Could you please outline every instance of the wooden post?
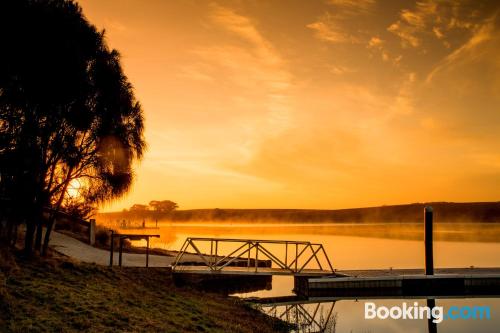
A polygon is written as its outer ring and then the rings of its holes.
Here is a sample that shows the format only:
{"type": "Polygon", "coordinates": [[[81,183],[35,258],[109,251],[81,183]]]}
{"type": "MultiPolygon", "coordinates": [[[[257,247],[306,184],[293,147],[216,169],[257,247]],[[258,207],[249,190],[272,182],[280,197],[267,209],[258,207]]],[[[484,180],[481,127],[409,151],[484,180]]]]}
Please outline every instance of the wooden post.
{"type": "Polygon", "coordinates": [[[251,257],[251,244],[252,243],[248,242],[248,252],[247,265],[248,269],[250,267],[251,257]]]}
{"type": "Polygon", "coordinates": [[[218,260],[218,240],[216,240],[215,243],[215,256],[216,260],[215,262],[219,261],[218,260]]]}
{"type": "Polygon", "coordinates": [[[433,254],[433,209],[430,205],[424,208],[424,227],[425,231],[424,235],[425,249],[425,271],[426,275],[434,275],[433,254]]]}
{"type": "Polygon", "coordinates": [[[123,243],[123,238],[124,237],[120,236],[119,241],[119,265],[121,268],[122,264],[122,259],[123,243]]]}
{"type": "Polygon", "coordinates": [[[257,272],[258,268],[258,256],[259,248],[259,244],[257,241],[256,246],[256,252],[255,267],[255,272],[257,272]]]}
{"type": "Polygon", "coordinates": [[[298,260],[298,243],[296,243],[295,256],[295,272],[297,272],[298,260]]]}
{"type": "Polygon", "coordinates": [[[213,248],[213,240],[210,240],[210,259],[209,261],[211,265],[212,265],[214,261],[213,248]]]}
{"type": "Polygon", "coordinates": [[[146,267],[150,266],[149,265],[149,237],[146,237],[147,241],[146,257],[146,267]]]}
{"type": "Polygon", "coordinates": [[[90,219],[89,222],[89,243],[92,247],[95,243],[95,233],[96,223],[95,219],[90,219]]]}
{"type": "Polygon", "coordinates": [[[111,230],[110,253],[110,261],[109,266],[111,267],[113,266],[114,244],[114,230],[111,230]]]}
{"type": "Polygon", "coordinates": [[[288,242],[286,242],[285,245],[285,265],[288,269],[287,261],[288,255],[288,242]]]}

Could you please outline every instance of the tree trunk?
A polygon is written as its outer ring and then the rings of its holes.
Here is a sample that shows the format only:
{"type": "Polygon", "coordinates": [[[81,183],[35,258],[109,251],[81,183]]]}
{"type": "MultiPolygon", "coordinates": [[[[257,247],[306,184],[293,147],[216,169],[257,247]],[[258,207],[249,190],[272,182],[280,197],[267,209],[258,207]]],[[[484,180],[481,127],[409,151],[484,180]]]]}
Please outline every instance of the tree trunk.
{"type": "MultiPolygon", "coordinates": [[[[37,225],[36,235],[35,242],[35,246],[34,250],[37,251],[41,251],[43,231],[43,218],[40,218],[40,219],[37,225]]],[[[43,210],[42,213],[43,215],[43,210]]]]}
{"type": "Polygon", "coordinates": [[[12,221],[7,220],[6,223],[7,223],[5,235],[6,239],[6,244],[12,245],[12,237],[13,233],[14,225],[15,222],[11,220],[12,221]]]}
{"type": "Polygon", "coordinates": [[[55,214],[60,208],[64,199],[69,183],[71,179],[70,178],[73,169],[71,166],[68,171],[68,175],[64,185],[61,192],[60,196],[54,208],[55,212],[51,213],[48,221],[47,222],[47,226],[43,244],[42,253],[41,251],[42,256],[46,256],[50,239],[50,235],[52,231],[54,224],[55,218],[55,214]]]}
{"type": "Polygon", "coordinates": [[[18,236],[18,226],[17,222],[14,226],[13,230],[13,234],[14,235],[10,236],[12,240],[11,246],[15,247],[17,242],[18,236]]]}
{"type": "Polygon", "coordinates": [[[31,257],[33,253],[33,244],[35,229],[35,225],[34,218],[33,214],[30,214],[30,215],[26,222],[26,229],[25,240],[24,253],[26,257],[31,257]]]}

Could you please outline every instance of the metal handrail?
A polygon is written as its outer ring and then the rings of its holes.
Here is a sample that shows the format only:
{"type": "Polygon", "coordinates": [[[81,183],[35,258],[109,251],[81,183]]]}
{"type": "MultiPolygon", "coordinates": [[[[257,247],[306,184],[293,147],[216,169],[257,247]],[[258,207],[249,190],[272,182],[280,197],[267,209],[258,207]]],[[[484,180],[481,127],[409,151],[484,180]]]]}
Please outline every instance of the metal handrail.
{"type": "Polygon", "coordinates": [[[318,265],[320,270],[323,271],[323,266],[318,257],[322,255],[326,260],[327,268],[331,272],[335,271],[322,244],[318,243],[312,243],[308,241],[278,240],[265,240],[222,238],[214,238],[188,237],[183,244],[172,265],[172,269],[176,270],[179,266],[183,266],[181,261],[190,246],[194,251],[194,255],[198,256],[210,271],[217,272],[222,270],[234,262],[245,259],[247,262],[246,268],[250,268],[251,261],[254,260],[255,271],[259,271],[259,252],[277,266],[284,271],[288,271],[292,274],[296,273],[300,273],[306,269],[308,264],[314,259],[318,265]],[[218,251],[219,243],[242,243],[227,255],[219,255],[218,251]],[[285,257],[283,260],[263,245],[278,244],[285,246],[285,257]],[[195,242],[210,242],[210,254],[202,253],[195,242]],[[295,247],[295,258],[288,264],[288,246],[295,247]],[[300,258],[308,252],[310,257],[305,257],[305,262],[299,266],[298,263],[300,258]],[[255,248],[255,257],[250,256],[255,248]],[[243,258],[246,254],[247,258],[243,258]],[[299,247],[301,247],[299,254],[299,247]]]}

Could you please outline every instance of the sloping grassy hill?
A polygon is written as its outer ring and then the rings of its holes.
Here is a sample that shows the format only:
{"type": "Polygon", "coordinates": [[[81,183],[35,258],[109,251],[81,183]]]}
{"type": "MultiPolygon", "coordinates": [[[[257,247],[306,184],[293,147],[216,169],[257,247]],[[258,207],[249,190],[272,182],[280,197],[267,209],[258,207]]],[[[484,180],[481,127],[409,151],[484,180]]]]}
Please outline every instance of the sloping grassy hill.
{"type": "Polygon", "coordinates": [[[166,269],[112,268],[83,264],[76,264],[69,261],[52,259],[41,261],[17,261],[18,268],[8,273],[3,268],[0,272],[0,332],[153,332],[275,332],[283,329],[282,323],[269,318],[257,311],[248,307],[238,300],[192,290],[175,288],[166,269]]]}

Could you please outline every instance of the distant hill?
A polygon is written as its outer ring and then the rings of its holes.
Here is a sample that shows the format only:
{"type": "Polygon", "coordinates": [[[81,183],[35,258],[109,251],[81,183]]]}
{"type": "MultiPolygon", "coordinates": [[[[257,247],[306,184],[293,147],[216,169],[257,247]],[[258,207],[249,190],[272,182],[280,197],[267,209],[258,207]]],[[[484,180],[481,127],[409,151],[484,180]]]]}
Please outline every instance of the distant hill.
{"type": "Polygon", "coordinates": [[[424,206],[431,205],[434,209],[436,222],[474,222],[489,223],[500,222],[500,202],[453,203],[449,202],[434,202],[430,203],[419,203],[362,208],[329,210],[292,209],[209,209],[178,210],[156,216],[154,211],[136,212],[123,212],[103,213],[99,214],[98,218],[111,221],[115,221],[123,219],[130,220],[153,220],[190,221],[218,221],[293,222],[299,223],[320,222],[330,222],[371,223],[375,222],[398,223],[413,223],[422,221],[424,206]]]}

